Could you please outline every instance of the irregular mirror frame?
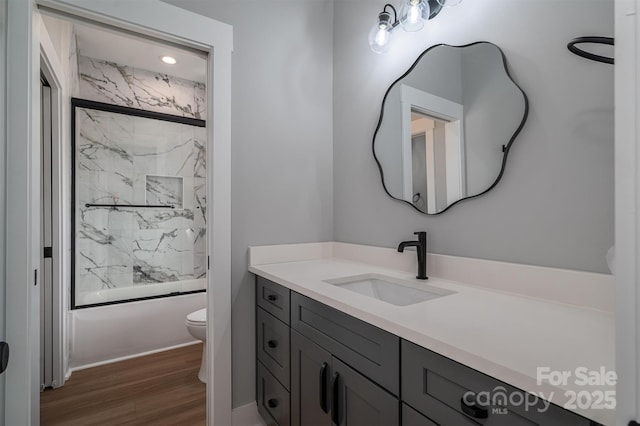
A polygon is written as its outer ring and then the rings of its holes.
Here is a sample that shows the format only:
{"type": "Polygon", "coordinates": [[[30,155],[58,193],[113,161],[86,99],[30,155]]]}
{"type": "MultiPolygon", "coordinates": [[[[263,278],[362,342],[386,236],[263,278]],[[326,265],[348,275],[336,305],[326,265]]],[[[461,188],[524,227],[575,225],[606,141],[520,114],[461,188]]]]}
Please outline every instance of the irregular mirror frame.
{"type": "Polygon", "coordinates": [[[500,48],[490,42],[476,42],[461,46],[441,44],[433,46],[423,52],[409,69],[390,86],[383,99],[380,115],[373,137],[373,154],[380,171],[383,187],[390,197],[408,204],[424,214],[440,214],[462,200],[478,197],[495,187],[502,177],[510,148],[526,122],[529,108],[527,95],[515,82],[509,73],[505,56],[500,48]]]}

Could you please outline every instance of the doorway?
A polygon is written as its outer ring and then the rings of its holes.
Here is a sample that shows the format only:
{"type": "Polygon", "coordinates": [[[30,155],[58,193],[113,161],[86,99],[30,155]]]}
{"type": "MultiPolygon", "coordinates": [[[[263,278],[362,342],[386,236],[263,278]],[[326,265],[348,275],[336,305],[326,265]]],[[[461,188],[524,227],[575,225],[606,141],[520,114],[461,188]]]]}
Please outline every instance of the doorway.
{"type": "Polygon", "coordinates": [[[40,13],[56,13],[109,25],[203,51],[207,56],[207,101],[211,106],[207,113],[207,139],[214,142],[207,155],[212,172],[207,178],[207,194],[212,206],[206,213],[211,230],[207,238],[207,251],[211,254],[210,271],[207,281],[217,283],[207,297],[210,308],[207,312],[207,339],[208,353],[217,355],[209,360],[207,399],[208,424],[231,424],[230,278],[230,118],[232,27],[222,23],[159,1],[135,2],[125,9],[117,2],[79,2],[72,0],[39,0],[35,2],[11,2],[8,9],[7,54],[13,60],[7,63],[7,103],[13,106],[7,113],[6,210],[7,240],[12,242],[12,250],[6,253],[6,298],[12,302],[6,305],[7,339],[11,344],[13,361],[6,373],[5,420],[8,424],[38,424],[39,374],[39,308],[40,294],[37,280],[40,264],[40,122],[39,73],[37,69],[40,35],[36,27],[40,13]]]}

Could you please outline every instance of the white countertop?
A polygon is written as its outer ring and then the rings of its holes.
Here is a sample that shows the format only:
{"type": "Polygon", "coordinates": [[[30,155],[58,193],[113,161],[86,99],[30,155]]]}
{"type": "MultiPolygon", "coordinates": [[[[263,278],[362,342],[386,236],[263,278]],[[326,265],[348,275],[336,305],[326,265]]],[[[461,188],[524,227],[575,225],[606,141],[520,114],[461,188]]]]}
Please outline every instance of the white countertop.
{"type": "MultiPolygon", "coordinates": [[[[605,390],[615,390],[615,386],[577,386],[575,374],[576,367],[585,367],[588,371],[614,370],[614,316],[612,312],[551,301],[526,295],[516,294],[431,276],[426,284],[455,292],[447,296],[407,306],[397,306],[326,283],[325,280],[368,273],[375,273],[406,280],[422,285],[426,282],[414,278],[416,273],[334,257],[331,250],[323,248],[321,255],[300,256],[300,250],[288,260],[285,252],[271,258],[263,256],[266,251],[251,256],[249,271],[275,282],[412,342],[561,406],[569,400],[566,391],[596,393],[605,390]],[[537,384],[538,367],[547,367],[552,371],[570,371],[571,375],[566,384],[555,386],[545,382],[537,384]]],[[[579,414],[606,425],[615,424],[615,410],[571,407],[566,407],[579,414]]]]}

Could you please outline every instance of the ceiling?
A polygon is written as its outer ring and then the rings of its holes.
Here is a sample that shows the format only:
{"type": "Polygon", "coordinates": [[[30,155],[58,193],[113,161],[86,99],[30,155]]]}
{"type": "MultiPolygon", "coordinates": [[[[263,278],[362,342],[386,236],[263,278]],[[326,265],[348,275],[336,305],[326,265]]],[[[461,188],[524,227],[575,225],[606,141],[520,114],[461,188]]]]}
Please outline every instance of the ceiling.
{"type": "Polygon", "coordinates": [[[112,62],[133,67],[166,74],[185,79],[204,83],[206,79],[206,56],[187,49],[182,49],[170,44],[164,44],[160,41],[143,38],[109,29],[77,23],[74,23],[79,54],[85,56],[112,62]],[[162,62],[160,58],[166,55],[174,57],[178,62],[174,65],[169,65],[162,62]]]}

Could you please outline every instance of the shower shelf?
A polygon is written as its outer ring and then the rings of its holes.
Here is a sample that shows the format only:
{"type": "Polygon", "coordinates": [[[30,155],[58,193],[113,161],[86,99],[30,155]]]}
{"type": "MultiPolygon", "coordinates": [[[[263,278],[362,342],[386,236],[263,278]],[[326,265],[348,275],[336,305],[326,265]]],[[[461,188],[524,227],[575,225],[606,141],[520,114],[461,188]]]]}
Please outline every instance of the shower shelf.
{"type": "Polygon", "coordinates": [[[84,207],[104,207],[115,208],[119,207],[126,208],[168,208],[173,209],[176,207],[172,205],[142,205],[128,204],[130,205],[122,204],[98,204],[86,203],[84,207]]]}

